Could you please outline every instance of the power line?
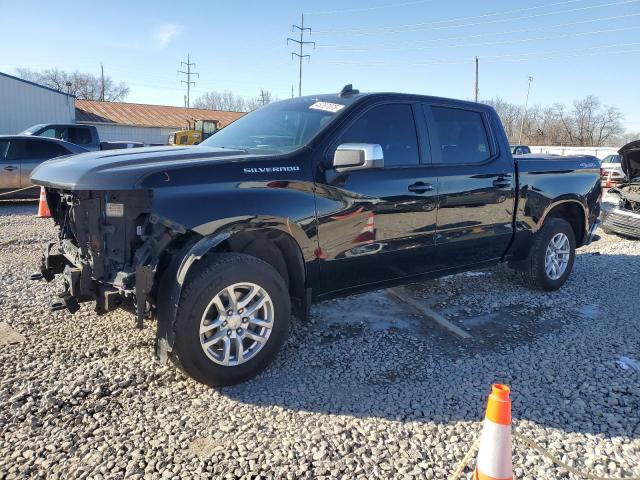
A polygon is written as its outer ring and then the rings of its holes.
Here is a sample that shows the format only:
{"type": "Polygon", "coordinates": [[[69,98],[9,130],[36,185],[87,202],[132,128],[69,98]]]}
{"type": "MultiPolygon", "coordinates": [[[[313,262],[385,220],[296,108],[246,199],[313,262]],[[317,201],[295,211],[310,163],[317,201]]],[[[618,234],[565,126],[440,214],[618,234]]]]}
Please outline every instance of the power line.
{"type": "MultiPolygon", "coordinates": [[[[593,30],[585,32],[570,33],[552,36],[548,36],[521,38],[514,40],[507,40],[491,42],[487,42],[474,44],[465,43],[445,45],[419,45],[387,48],[371,46],[372,47],[360,47],[341,49],[333,49],[332,52],[339,52],[394,51],[421,50],[439,48],[470,48],[486,46],[495,46],[508,45],[538,41],[576,37],[586,36],[607,33],[621,32],[640,29],[640,25],[636,26],[597,30],[593,30]]],[[[639,16],[640,14],[632,14],[639,16]]]]}
{"type": "Polygon", "coordinates": [[[326,15],[339,14],[360,12],[376,10],[388,8],[395,8],[415,5],[417,4],[430,3],[436,0],[415,0],[399,3],[382,5],[367,7],[363,7],[344,9],[328,11],[314,12],[307,12],[307,15],[326,15]]]}
{"type": "Polygon", "coordinates": [[[181,84],[187,84],[186,107],[190,109],[190,91],[191,85],[195,85],[195,82],[191,81],[191,76],[195,75],[199,77],[199,73],[191,71],[191,67],[196,67],[195,63],[190,62],[190,58],[188,53],[187,62],[181,62],[181,67],[186,64],[187,71],[178,70],[178,74],[183,74],[187,76],[187,80],[181,80],[181,84]]]}
{"type": "Polygon", "coordinates": [[[530,75],[528,78],[528,87],[526,97],[525,106],[521,122],[519,138],[518,144],[522,144],[522,138],[524,123],[527,114],[528,104],[531,86],[531,84],[533,80],[533,76],[530,75]]]}
{"type": "Polygon", "coordinates": [[[436,30],[466,27],[484,25],[508,21],[524,20],[546,16],[569,13],[626,4],[636,3],[640,0],[625,0],[595,5],[535,14],[517,17],[496,19],[480,22],[452,25],[439,25],[441,24],[487,17],[549,7],[582,0],[568,0],[568,1],[531,7],[524,9],[516,9],[507,11],[490,13],[469,17],[461,17],[450,19],[431,22],[424,22],[392,26],[384,26],[365,29],[323,30],[316,32],[316,35],[323,35],[339,33],[351,33],[357,35],[374,35],[384,33],[406,33],[407,31],[436,30]]]}
{"type": "Polygon", "coordinates": [[[105,102],[105,89],[104,70],[103,65],[101,62],[101,101],[105,102]]]}
{"type": "Polygon", "coordinates": [[[262,106],[264,106],[267,102],[267,98],[268,96],[263,89],[260,89],[260,99],[259,101],[262,106]]]}
{"type": "MultiPolygon", "coordinates": [[[[494,63],[505,60],[507,61],[540,60],[552,58],[559,58],[563,56],[574,56],[596,50],[618,47],[640,46],[640,42],[630,43],[602,45],[578,49],[546,51],[496,55],[478,57],[486,63],[494,63]],[[535,58],[536,54],[543,58],[535,58]]],[[[371,66],[395,67],[410,66],[445,65],[450,65],[469,64],[469,59],[457,59],[455,60],[434,58],[427,61],[419,62],[411,62],[391,63],[387,61],[364,62],[360,62],[337,60],[332,60],[324,61],[324,63],[338,65],[371,66]]],[[[614,52],[601,52],[606,54],[633,53],[640,51],[636,49],[614,52]]]]}
{"type": "Polygon", "coordinates": [[[475,58],[475,82],[474,95],[475,100],[476,104],[478,102],[479,88],[479,61],[477,55],[475,58]]]}
{"type": "Polygon", "coordinates": [[[292,25],[292,31],[299,30],[300,34],[300,40],[297,40],[290,37],[287,38],[287,46],[290,41],[298,44],[299,48],[299,53],[291,52],[292,57],[298,57],[299,63],[299,96],[301,96],[302,86],[302,59],[307,57],[310,61],[310,55],[306,54],[303,54],[303,46],[312,44],[315,49],[315,42],[311,41],[304,41],[304,32],[307,31],[311,34],[311,28],[307,27],[304,27],[304,14],[302,14],[301,19],[301,25],[292,25]]]}
{"type": "MultiPolygon", "coordinates": [[[[403,49],[407,46],[413,46],[428,43],[435,43],[443,41],[468,40],[469,39],[505,35],[526,33],[531,32],[539,32],[540,30],[566,27],[591,23],[599,23],[608,21],[640,16],[640,13],[620,15],[583,20],[550,25],[537,26],[536,28],[510,30],[495,32],[486,32],[475,34],[443,37],[418,41],[408,41],[396,42],[392,44],[388,42],[376,44],[370,44],[365,48],[378,50],[393,49],[403,49]]],[[[316,48],[331,48],[335,51],[363,51],[363,46],[356,46],[344,48],[343,44],[318,44],[316,48]],[[343,47],[342,49],[335,49],[335,47],[343,47]]]]}

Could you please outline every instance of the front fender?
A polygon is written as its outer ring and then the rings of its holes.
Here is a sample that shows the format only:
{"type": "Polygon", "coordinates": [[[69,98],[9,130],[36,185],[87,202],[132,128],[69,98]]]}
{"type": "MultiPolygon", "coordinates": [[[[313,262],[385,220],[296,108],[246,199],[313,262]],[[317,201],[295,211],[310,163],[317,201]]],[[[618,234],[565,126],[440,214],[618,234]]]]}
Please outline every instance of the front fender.
{"type": "Polygon", "coordinates": [[[307,273],[313,276],[317,274],[310,264],[315,260],[313,243],[305,234],[301,227],[288,219],[274,217],[260,216],[246,217],[244,216],[209,222],[193,230],[197,234],[179,253],[175,255],[159,281],[157,308],[157,315],[156,356],[162,363],[166,362],[169,353],[173,348],[175,337],[174,327],[178,308],[184,283],[192,267],[208,253],[230,238],[236,233],[257,230],[276,230],[288,234],[297,244],[305,262],[307,273]]]}

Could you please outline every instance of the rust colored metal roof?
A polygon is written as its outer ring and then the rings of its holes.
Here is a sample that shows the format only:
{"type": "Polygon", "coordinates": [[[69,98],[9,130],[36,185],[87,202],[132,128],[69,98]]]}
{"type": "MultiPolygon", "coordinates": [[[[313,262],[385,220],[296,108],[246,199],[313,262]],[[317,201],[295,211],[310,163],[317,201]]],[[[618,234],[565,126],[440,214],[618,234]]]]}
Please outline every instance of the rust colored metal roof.
{"type": "Polygon", "coordinates": [[[193,108],[130,103],[82,100],[75,100],[76,122],[83,123],[102,123],[141,126],[176,128],[184,128],[188,125],[188,121],[199,120],[218,120],[222,128],[242,116],[244,112],[232,112],[193,108]]]}

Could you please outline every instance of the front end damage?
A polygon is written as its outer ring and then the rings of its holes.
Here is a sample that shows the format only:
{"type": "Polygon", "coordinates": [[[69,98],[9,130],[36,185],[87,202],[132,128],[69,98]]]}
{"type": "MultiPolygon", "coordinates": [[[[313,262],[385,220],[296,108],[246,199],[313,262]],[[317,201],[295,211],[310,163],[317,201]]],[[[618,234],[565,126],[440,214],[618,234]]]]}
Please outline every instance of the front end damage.
{"type": "Polygon", "coordinates": [[[609,191],[618,195],[619,199],[618,206],[610,210],[606,215],[604,219],[603,226],[605,229],[621,235],[636,238],[640,238],[640,182],[623,185],[619,187],[610,189],[609,191]]]}
{"type": "Polygon", "coordinates": [[[59,241],[47,244],[41,261],[40,272],[32,277],[52,281],[56,275],[62,275],[63,289],[51,306],[53,310],[66,308],[73,313],[78,310],[80,303],[94,301],[97,314],[103,314],[118,308],[123,308],[135,314],[137,327],[142,328],[144,318],[153,318],[156,314],[157,283],[154,279],[162,268],[165,254],[170,244],[187,232],[184,227],[151,213],[153,192],[146,190],[110,191],[69,191],[47,188],[47,199],[53,218],[59,229],[59,241]]]}
{"type": "Polygon", "coordinates": [[[619,186],[608,191],[619,196],[618,206],[610,210],[605,217],[603,223],[603,229],[626,236],[636,238],[640,238],[640,140],[629,143],[622,147],[618,152],[621,159],[621,166],[628,180],[619,186]]]}

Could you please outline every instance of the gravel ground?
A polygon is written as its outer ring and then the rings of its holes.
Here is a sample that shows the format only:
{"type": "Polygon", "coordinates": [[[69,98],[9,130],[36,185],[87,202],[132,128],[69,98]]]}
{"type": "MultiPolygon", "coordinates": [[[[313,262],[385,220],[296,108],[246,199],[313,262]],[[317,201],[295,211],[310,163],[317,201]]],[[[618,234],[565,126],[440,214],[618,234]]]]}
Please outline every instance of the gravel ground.
{"type": "MultiPolygon", "coordinates": [[[[36,267],[41,242],[55,235],[51,221],[34,218],[35,204],[0,204],[0,319],[27,340],[7,345],[0,340],[0,479],[28,478],[447,478],[478,434],[490,383],[498,381],[511,385],[515,429],[539,442],[575,467],[611,476],[640,475],[640,371],[622,368],[615,363],[622,356],[640,360],[640,311],[638,300],[640,269],[640,243],[600,233],[602,239],[579,251],[572,277],[561,291],[545,294],[525,289],[514,273],[503,267],[459,275],[411,286],[410,292],[473,336],[461,341],[380,292],[317,305],[310,322],[294,321],[290,338],[277,360],[264,374],[243,385],[215,390],[188,380],[171,367],[157,366],[151,358],[155,324],[135,331],[132,317],[119,311],[98,318],[86,304],[76,315],[47,311],[57,286],[25,279],[36,267]]],[[[571,478],[535,452],[515,444],[513,469],[520,480],[571,478]]]]}

